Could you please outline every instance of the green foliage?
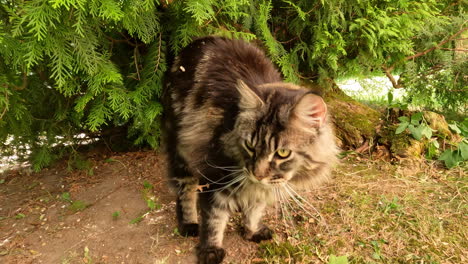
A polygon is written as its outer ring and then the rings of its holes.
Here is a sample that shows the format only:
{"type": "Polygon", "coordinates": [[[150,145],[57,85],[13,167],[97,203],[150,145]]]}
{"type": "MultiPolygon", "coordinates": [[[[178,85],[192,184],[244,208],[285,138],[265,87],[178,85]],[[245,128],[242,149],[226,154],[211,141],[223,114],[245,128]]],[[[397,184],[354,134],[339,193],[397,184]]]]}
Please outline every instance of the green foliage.
{"type": "Polygon", "coordinates": [[[17,216],[16,214],[14,218],[17,219],[21,219],[26,217],[26,215],[22,213],[18,213],[17,216]]]}
{"type": "Polygon", "coordinates": [[[399,134],[408,129],[413,138],[419,141],[422,141],[424,136],[429,141],[426,145],[426,159],[432,159],[438,156],[438,160],[443,161],[447,168],[452,168],[459,165],[468,159],[468,119],[465,119],[464,122],[458,123],[454,121],[447,126],[458,136],[454,138],[461,138],[455,142],[447,141],[444,135],[435,134],[433,138],[433,132],[438,132],[431,129],[424,118],[422,112],[416,112],[409,118],[405,116],[398,117],[400,121],[399,125],[395,131],[395,134],[399,134]],[[439,156],[441,144],[438,142],[442,140],[444,148],[449,147],[439,156]]]}
{"type": "Polygon", "coordinates": [[[120,211],[116,211],[112,213],[112,218],[114,221],[119,219],[121,214],[120,211]]]}
{"type": "MultiPolygon", "coordinates": [[[[463,83],[460,76],[466,75],[466,65],[448,57],[454,52],[439,49],[429,55],[439,59],[426,64],[417,59],[408,64],[403,58],[433,45],[456,31],[465,19],[462,4],[457,2],[428,0],[422,1],[393,0],[389,1],[365,1],[355,0],[307,1],[187,0],[164,1],[150,0],[35,0],[27,1],[7,0],[0,7],[0,124],[1,154],[28,157],[37,171],[71,150],[70,146],[97,138],[110,137],[116,131],[123,132],[137,145],[159,146],[163,77],[171,58],[196,37],[211,34],[257,42],[277,65],[287,81],[296,82],[307,79],[327,85],[330,79],[356,75],[365,76],[374,71],[380,71],[383,65],[395,65],[395,69],[411,76],[419,74],[444,58],[445,66],[430,77],[418,79],[404,78],[415,94],[423,91],[438,95],[444,82],[451,82],[451,89],[459,89],[463,83]],[[423,83],[438,81],[427,89],[420,89],[423,83]],[[86,137],[77,137],[82,132],[86,137]]],[[[461,106],[459,99],[454,107],[461,106]]]]}
{"type": "Polygon", "coordinates": [[[463,5],[453,1],[438,1],[437,6],[443,11],[441,16],[436,19],[430,19],[426,21],[412,40],[420,52],[425,51],[438,46],[438,48],[426,54],[422,57],[416,58],[409,61],[401,66],[401,83],[407,91],[406,101],[413,105],[436,110],[447,113],[460,113],[466,115],[468,99],[468,88],[466,82],[466,77],[468,74],[468,62],[466,52],[466,40],[468,33],[466,29],[466,22],[468,18],[466,11],[466,1],[463,5]],[[451,40],[440,46],[437,44],[447,40],[451,40]]]}
{"type": "Polygon", "coordinates": [[[69,203],[68,209],[72,211],[72,212],[76,212],[81,211],[87,208],[90,205],[80,200],[72,200],[71,197],[70,193],[66,192],[63,192],[60,198],[68,203],[69,203]]]}
{"type": "Polygon", "coordinates": [[[426,121],[423,119],[423,115],[421,112],[417,112],[412,115],[410,120],[408,117],[404,116],[398,118],[401,122],[395,132],[395,134],[399,134],[408,129],[413,137],[417,140],[421,140],[423,136],[427,138],[427,139],[431,139],[432,135],[432,129],[428,126],[426,121]]]}
{"type": "Polygon", "coordinates": [[[328,264],[347,264],[349,263],[347,257],[345,256],[340,256],[330,255],[329,259],[328,264]]]}

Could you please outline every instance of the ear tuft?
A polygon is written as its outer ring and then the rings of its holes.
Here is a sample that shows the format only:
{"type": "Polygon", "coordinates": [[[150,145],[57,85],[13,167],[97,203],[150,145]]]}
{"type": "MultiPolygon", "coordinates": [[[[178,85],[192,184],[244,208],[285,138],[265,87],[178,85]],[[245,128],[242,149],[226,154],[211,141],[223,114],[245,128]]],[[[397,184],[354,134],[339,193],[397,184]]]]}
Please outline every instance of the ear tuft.
{"type": "Polygon", "coordinates": [[[314,94],[308,93],[302,97],[296,105],[294,110],[294,114],[300,122],[308,128],[313,128],[311,127],[317,128],[321,127],[325,122],[327,114],[327,107],[323,99],[319,96],[314,94]]]}
{"type": "Polygon", "coordinates": [[[264,105],[264,103],[260,97],[248,86],[243,81],[239,79],[237,82],[236,87],[240,95],[240,99],[239,106],[242,109],[254,109],[260,107],[264,105]]]}

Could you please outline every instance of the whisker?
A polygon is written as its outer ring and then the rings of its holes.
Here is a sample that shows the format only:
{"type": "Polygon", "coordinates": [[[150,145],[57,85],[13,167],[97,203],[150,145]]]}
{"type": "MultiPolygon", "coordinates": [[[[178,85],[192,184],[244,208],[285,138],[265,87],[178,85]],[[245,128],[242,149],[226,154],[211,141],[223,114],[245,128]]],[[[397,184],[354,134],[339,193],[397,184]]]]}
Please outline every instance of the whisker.
{"type": "Polygon", "coordinates": [[[322,218],[322,217],[319,211],[311,204],[307,201],[308,200],[304,198],[299,194],[288,184],[289,185],[286,185],[288,189],[294,193],[295,195],[309,206],[322,218]]]}
{"type": "MultiPolygon", "coordinates": [[[[275,203],[275,220],[278,221],[278,211],[279,209],[277,207],[278,203],[275,203]]],[[[277,187],[274,187],[274,191],[275,201],[278,202],[278,198],[279,199],[277,195],[277,187]]]]}
{"type": "Polygon", "coordinates": [[[243,169],[242,167],[238,166],[218,166],[211,163],[205,158],[205,161],[207,165],[213,168],[221,169],[227,171],[242,171],[243,169]]]}
{"type": "Polygon", "coordinates": [[[245,177],[241,183],[235,188],[232,190],[228,197],[228,199],[240,189],[241,189],[246,182],[246,180],[244,180],[248,177],[245,177]]]}
{"type": "Polygon", "coordinates": [[[240,173],[244,171],[234,172],[233,172],[227,175],[226,175],[220,179],[216,181],[214,181],[210,179],[202,173],[197,169],[198,173],[204,178],[210,182],[208,183],[221,184],[227,184],[236,178],[233,179],[229,181],[225,182],[221,182],[222,180],[226,178],[237,174],[242,174],[240,173]]]}
{"type": "Polygon", "coordinates": [[[244,180],[247,177],[238,177],[229,182],[229,184],[224,185],[219,188],[211,189],[204,191],[199,191],[199,193],[204,193],[220,191],[226,189],[230,187],[236,183],[244,180]]]}
{"type": "MultiPolygon", "coordinates": [[[[306,207],[304,203],[303,203],[299,200],[296,197],[291,191],[294,191],[289,188],[284,188],[285,190],[297,205],[305,212],[311,217],[317,221],[320,222],[320,219],[318,218],[310,212],[309,211],[306,207]]],[[[319,213],[320,218],[323,219],[322,217],[319,213]]],[[[325,221],[323,220],[323,223],[326,225],[325,221]]],[[[303,199],[305,198],[300,197],[303,199]]],[[[316,210],[314,207],[313,208],[316,210]]]]}
{"type": "Polygon", "coordinates": [[[295,225],[293,220],[294,220],[292,213],[290,215],[288,208],[289,207],[293,210],[290,203],[289,203],[288,199],[282,191],[283,190],[278,189],[279,194],[282,196],[284,203],[282,203],[288,205],[286,206],[285,207],[286,217],[289,218],[289,221],[291,225],[291,227],[294,227],[295,225]]]}
{"type": "Polygon", "coordinates": [[[275,190],[278,194],[279,200],[279,202],[281,213],[282,218],[286,233],[289,235],[289,230],[288,226],[286,222],[285,215],[283,207],[282,197],[279,195],[279,191],[276,187],[275,190]]]}

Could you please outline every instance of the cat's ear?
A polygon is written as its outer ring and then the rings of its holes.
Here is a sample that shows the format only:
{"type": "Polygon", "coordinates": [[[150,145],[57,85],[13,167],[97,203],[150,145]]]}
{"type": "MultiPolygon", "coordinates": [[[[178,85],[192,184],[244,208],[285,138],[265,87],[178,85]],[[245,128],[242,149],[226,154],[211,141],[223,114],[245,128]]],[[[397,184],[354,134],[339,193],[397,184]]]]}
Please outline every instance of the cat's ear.
{"type": "Polygon", "coordinates": [[[327,107],[323,99],[319,96],[314,94],[308,93],[303,96],[296,105],[293,111],[294,115],[298,120],[302,124],[306,126],[306,128],[318,128],[322,126],[325,122],[327,114],[327,107]]]}
{"type": "Polygon", "coordinates": [[[260,107],[264,105],[264,103],[260,97],[246,84],[241,80],[239,79],[237,83],[236,87],[240,95],[240,99],[239,106],[242,109],[254,109],[260,107]]]}

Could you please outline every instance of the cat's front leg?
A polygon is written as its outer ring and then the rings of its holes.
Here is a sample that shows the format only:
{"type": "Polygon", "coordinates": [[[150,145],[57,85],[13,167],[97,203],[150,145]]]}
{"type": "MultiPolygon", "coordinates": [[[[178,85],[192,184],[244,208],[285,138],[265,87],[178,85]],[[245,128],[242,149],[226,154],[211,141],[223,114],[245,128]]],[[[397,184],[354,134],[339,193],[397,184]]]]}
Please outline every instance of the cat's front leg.
{"type": "Polygon", "coordinates": [[[224,235],[225,228],[229,218],[229,212],[227,209],[220,206],[214,201],[212,193],[201,193],[199,197],[199,201],[201,212],[200,242],[198,246],[198,264],[217,264],[222,262],[225,255],[225,251],[222,247],[222,243],[224,235]]]}
{"type": "Polygon", "coordinates": [[[256,204],[247,208],[243,208],[244,224],[244,230],[243,235],[245,239],[258,243],[264,240],[268,240],[272,238],[273,232],[271,229],[261,223],[261,219],[263,215],[266,206],[266,202],[257,202],[256,204]]]}

